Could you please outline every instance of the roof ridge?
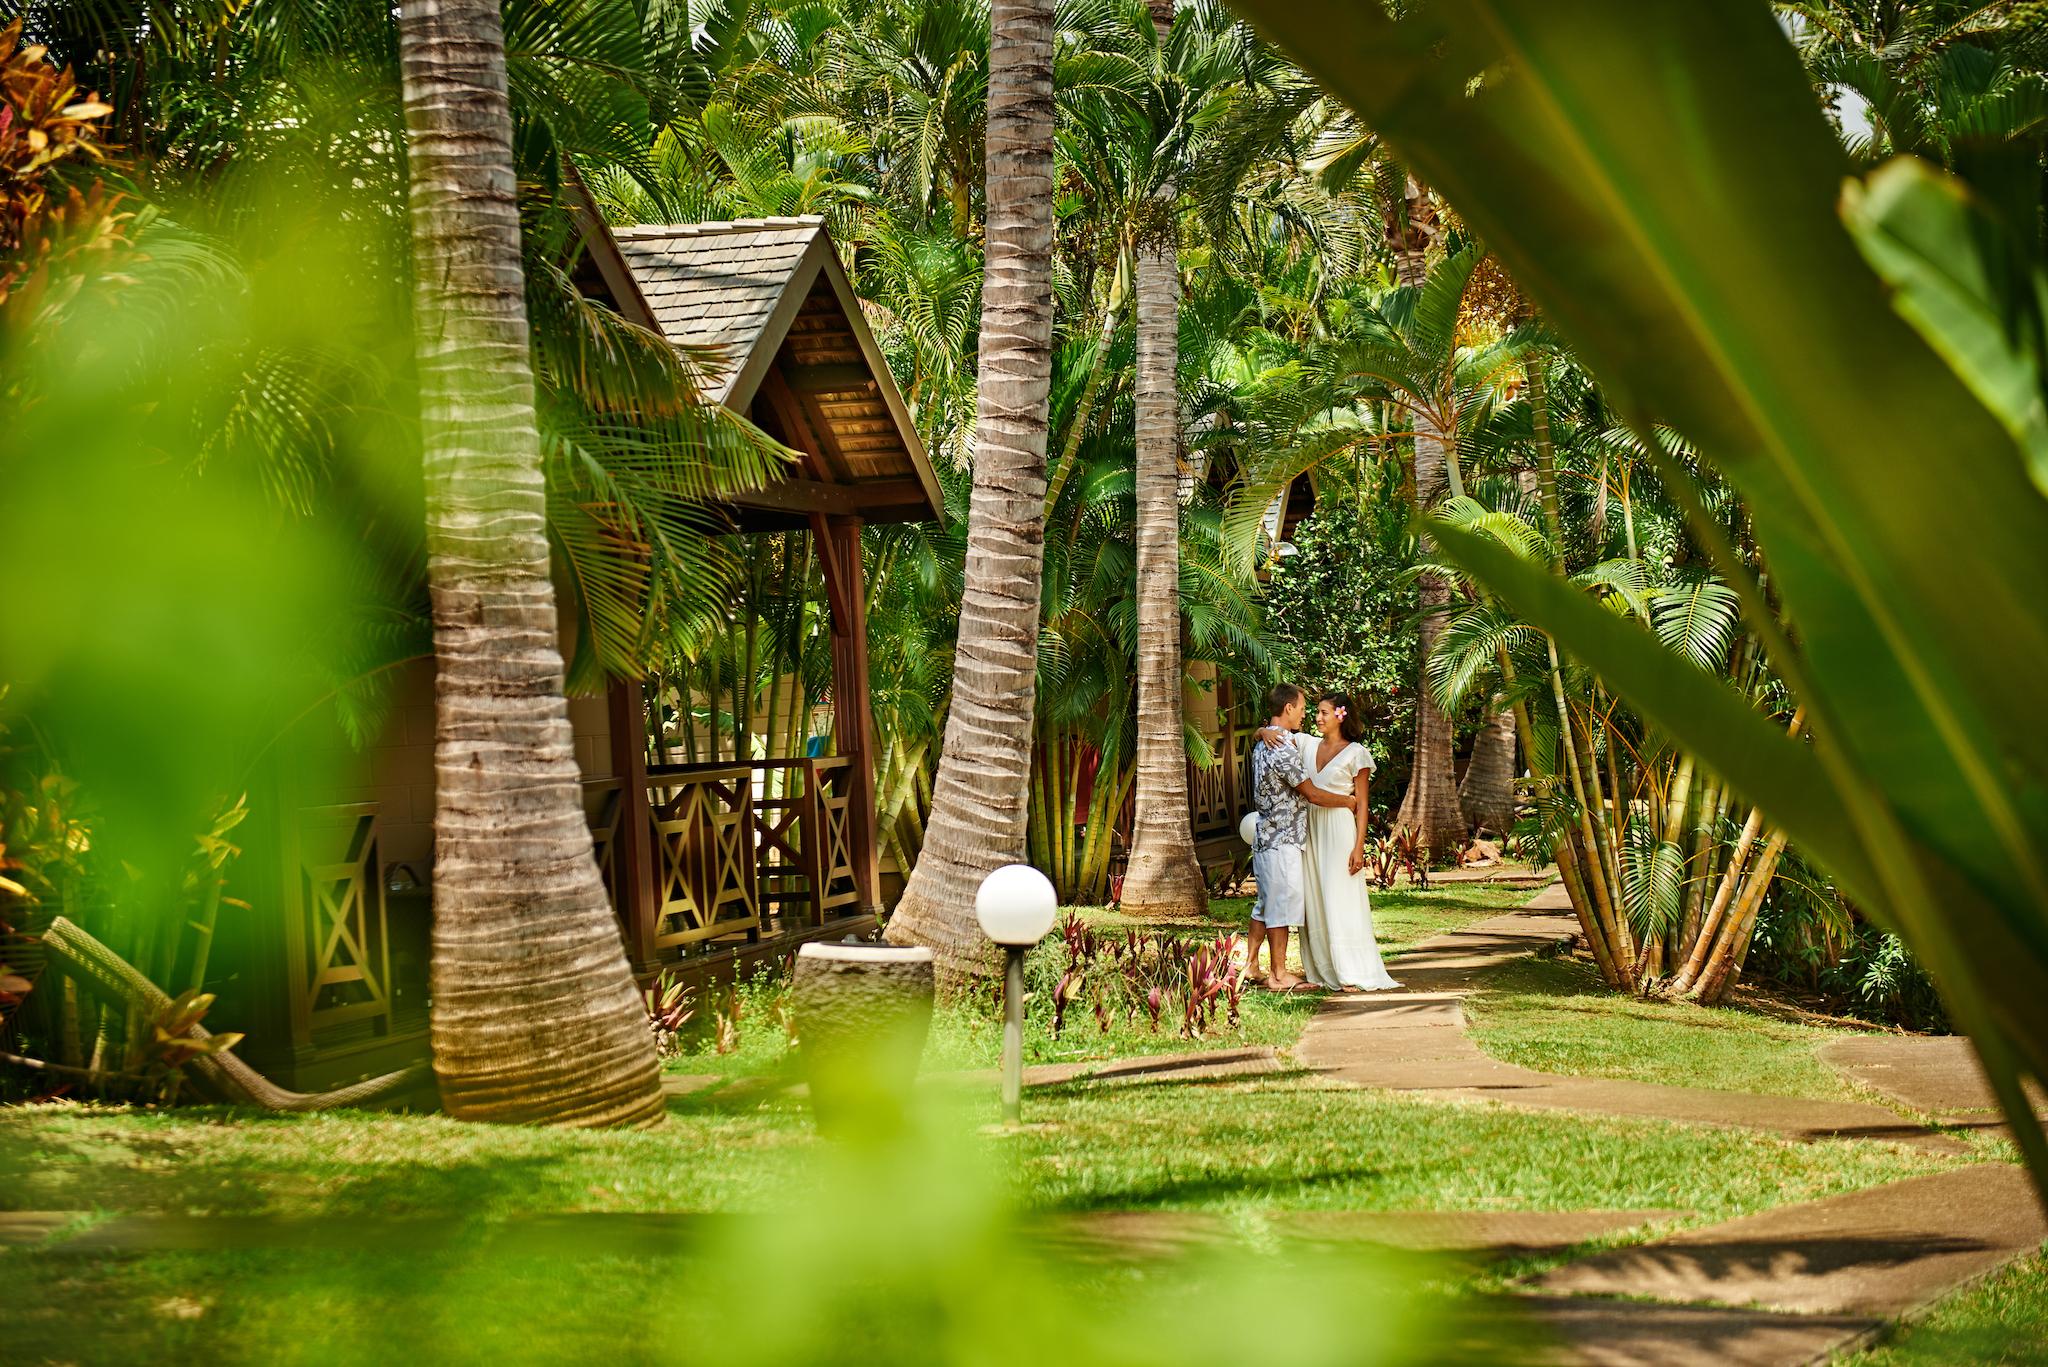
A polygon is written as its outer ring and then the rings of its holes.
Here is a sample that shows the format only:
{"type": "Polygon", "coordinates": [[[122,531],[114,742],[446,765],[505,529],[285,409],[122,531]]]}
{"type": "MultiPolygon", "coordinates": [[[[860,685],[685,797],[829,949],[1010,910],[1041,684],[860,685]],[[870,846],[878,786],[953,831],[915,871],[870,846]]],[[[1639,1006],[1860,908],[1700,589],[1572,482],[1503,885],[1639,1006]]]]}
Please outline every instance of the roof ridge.
{"type": "Polygon", "coordinates": [[[618,239],[647,240],[783,230],[794,228],[823,228],[825,221],[821,215],[779,216],[673,224],[642,224],[613,228],[613,236],[618,239]]]}

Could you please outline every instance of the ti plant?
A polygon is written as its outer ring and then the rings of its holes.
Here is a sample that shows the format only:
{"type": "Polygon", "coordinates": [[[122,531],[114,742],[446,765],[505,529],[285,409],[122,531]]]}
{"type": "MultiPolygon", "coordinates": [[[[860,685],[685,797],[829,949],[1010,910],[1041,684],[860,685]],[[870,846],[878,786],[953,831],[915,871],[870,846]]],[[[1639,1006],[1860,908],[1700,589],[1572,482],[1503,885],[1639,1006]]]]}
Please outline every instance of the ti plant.
{"type": "Polygon", "coordinates": [[[677,980],[671,971],[664,969],[657,979],[642,990],[643,1001],[660,1056],[664,1058],[676,1057],[685,1051],[681,1032],[695,1014],[690,990],[687,985],[677,980]]]}
{"type": "Polygon", "coordinates": [[[190,1033],[216,1001],[213,994],[188,989],[169,1002],[149,1027],[136,1068],[146,1094],[152,1094],[168,1105],[176,1101],[183,1084],[185,1068],[197,1059],[223,1054],[240,1042],[244,1035],[237,1032],[225,1032],[195,1039],[190,1033]]]}

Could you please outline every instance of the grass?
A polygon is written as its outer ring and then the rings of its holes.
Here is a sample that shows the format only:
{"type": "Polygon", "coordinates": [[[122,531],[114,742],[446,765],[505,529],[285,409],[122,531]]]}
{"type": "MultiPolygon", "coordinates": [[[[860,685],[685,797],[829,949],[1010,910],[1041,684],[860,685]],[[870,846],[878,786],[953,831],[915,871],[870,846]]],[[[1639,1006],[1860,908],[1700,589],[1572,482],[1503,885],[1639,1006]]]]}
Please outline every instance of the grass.
{"type": "MultiPolygon", "coordinates": [[[[1261,1343],[1230,1347],[1242,1317],[1216,1308],[1249,1302],[1263,1283],[1297,1321],[1305,1306],[1374,1304],[1375,1316],[1291,1325],[1295,1361],[1450,1361],[1388,1306],[1413,1306],[1417,1276],[1447,1296],[1496,1287],[1527,1259],[1477,1272],[1434,1264],[1406,1275],[1360,1264],[1323,1298],[1304,1290],[1330,1269],[1287,1261],[1289,1214],[1302,1211],[1682,1210],[1700,1224],[1950,1167],[1958,1160],[1870,1141],[1795,1144],[1758,1133],[1421,1100],[1342,1087],[1303,1073],[1196,1083],[1080,1082],[1031,1092],[1023,1133],[989,1134],[995,1101],[981,1085],[930,1086],[921,1096],[944,1147],[852,1157],[816,1139],[803,1104],[780,1088],[738,1081],[788,1067],[772,988],[743,991],[740,1049],[677,1060],[680,1072],[719,1072],[736,1082],[675,1100],[660,1131],[622,1134],[459,1125],[440,1116],[143,1111],[70,1105],[0,1110],[0,1209],[262,1216],[305,1221],[315,1247],[87,1254],[0,1247],[0,1360],[100,1362],[208,1357],[227,1362],[385,1362],[396,1325],[415,1357],[500,1363],[602,1356],[640,1361],[957,1360],[970,1342],[985,1362],[1257,1359],[1261,1343]],[[1131,1209],[1221,1215],[1251,1262],[1223,1270],[1154,1261],[1103,1267],[1065,1248],[1019,1263],[1027,1239],[988,1215],[990,1196],[1036,1214],[1131,1209]],[[762,1213],[796,1208],[800,1218],[739,1222],[759,1246],[633,1222],[654,1212],[762,1213]],[[1037,1286],[1031,1311],[991,1348],[987,1285],[1037,1286]],[[349,1243],[352,1220],[424,1219],[420,1234],[367,1252],[349,1243]],[[523,1218],[617,1216],[596,1226],[518,1225],[523,1218]]],[[[1844,1094],[1811,1053],[1832,1032],[1747,1011],[1679,1007],[1608,997],[1580,964],[1544,961],[1506,967],[1471,1004],[1482,1046],[1533,1067],[1819,1097],[1844,1094]]],[[[1854,1367],[1974,1361],[2025,1363],[2048,1329],[2048,1268],[2037,1258],[1953,1300],[1854,1367]]],[[[1194,1044],[1124,1026],[1052,1040],[1035,1012],[1027,1045],[1037,1059],[1292,1041],[1314,999],[1249,995],[1240,1032],[1194,1044]]],[[[1376,898],[1382,942],[1392,949],[1498,912],[1527,894],[1465,887],[1376,898]]],[[[934,1072],[992,1063],[997,1039],[992,1013],[960,1005],[940,1011],[928,1065],[934,1072]]],[[[1206,938],[1244,914],[1241,902],[1173,932],[1206,938]]],[[[1439,1294],[1427,1314],[1457,1313],[1439,1294]]]]}
{"type": "Polygon", "coordinates": [[[2034,1255],[1937,1304],[1925,1317],[1906,1327],[1876,1348],[1837,1358],[1833,1367],[1950,1367],[1962,1363],[2041,1367],[2048,1364],[2048,1256],[2034,1255]]]}
{"type": "MultiPolygon", "coordinates": [[[[1405,1100],[1299,1075],[1205,1084],[1081,1083],[1031,1092],[1027,1132],[970,1143],[976,1162],[1032,1209],[1161,1208],[1189,1210],[1682,1208],[1715,1218],[1933,1170],[1945,1164],[1918,1151],[1859,1141],[1804,1146],[1746,1132],[1405,1100]]],[[[55,1105],[0,1113],[0,1208],[318,1217],[459,1215],[486,1219],[534,1213],[767,1210],[823,1152],[801,1103],[778,1092],[678,1099],[660,1131],[627,1133],[480,1127],[436,1117],[353,1113],[277,1116],[220,1110],[157,1112],[55,1105]]],[[[995,1114],[984,1088],[936,1089],[937,1132],[973,1134],[995,1114]]]]}
{"type": "MultiPolygon", "coordinates": [[[[1065,960],[1056,939],[1034,952],[1027,980],[1034,990],[1027,1004],[1024,1057],[1031,1064],[1087,1061],[1223,1048],[1268,1046],[1285,1049],[1297,1041],[1318,1000],[1314,994],[1284,995],[1254,991],[1244,994],[1239,1025],[1191,1039],[1181,1037],[1170,1020],[1155,1030],[1146,1019],[1113,1018],[1104,1032],[1084,1005],[1072,1010],[1058,1039],[1051,1032],[1049,990],[1065,960]]],[[[786,1075],[793,1063],[777,1013],[786,996],[781,984],[763,977],[736,989],[740,1010],[735,1048],[722,1055],[701,1036],[692,1051],[668,1061],[670,1072],[731,1078],[786,1075]]],[[[1527,891],[1467,884],[1420,892],[1403,889],[1374,894],[1375,929],[1384,950],[1394,951],[1425,938],[1510,910],[1530,896],[1527,891]]],[[[937,1009],[924,1064],[932,1072],[996,1067],[1000,1049],[1000,1019],[994,998],[985,1001],[947,1004],[937,1009]]],[[[1099,931],[1130,931],[1207,941],[1222,933],[1242,933],[1249,911],[1249,898],[1217,898],[1205,919],[1173,922],[1140,921],[1108,908],[1086,907],[1069,909],[1099,931]]],[[[709,997],[699,1002],[699,1026],[707,1024],[718,1005],[709,997]]]]}
{"type": "Polygon", "coordinates": [[[986,1134],[991,1101],[979,1091],[932,1090],[948,1150],[855,1158],[818,1142],[799,1103],[771,1091],[748,1102],[686,1097],[659,1132],[624,1134],[463,1126],[439,1117],[353,1114],[269,1118],[226,1111],[149,1113],[66,1105],[0,1114],[0,1201],[15,1208],[291,1216],[306,1221],[297,1248],[96,1253],[0,1248],[0,1356],[8,1360],[121,1363],[140,1359],[331,1363],[388,1361],[394,1325],[419,1360],[833,1361],[956,1361],[970,1342],[985,1362],[1259,1360],[1259,1343],[1229,1347],[1239,1319],[1214,1308],[1256,1297],[1289,1306],[1291,1361],[1439,1361],[1396,1309],[1424,1275],[1453,1292],[1473,1277],[1436,1263],[1399,1276],[1373,1264],[1297,1262],[1276,1240],[1293,1210],[1683,1209],[1709,1220],[1932,1170],[1943,1160],[1872,1142],[1797,1145],[1754,1134],[1403,1100],[1296,1076],[1206,1085],[1078,1084],[1032,1093],[1024,1133],[986,1134]],[[981,1204],[993,1190],[1032,1212],[1144,1209],[1222,1213],[1243,1237],[1226,1269],[1152,1260],[1101,1267],[1061,1246],[1025,1265],[981,1204]],[[988,1282],[1035,1287],[1013,1350],[988,1346],[988,1282]],[[793,1209],[800,1217],[665,1234],[630,1217],[664,1211],[765,1212],[793,1209]],[[594,1226],[508,1226],[517,1217],[602,1212],[626,1218],[594,1226]],[[787,1319],[841,1334],[799,1352],[779,1338],[787,1319]],[[1102,1347],[1101,1333],[1139,1325],[1143,1346],[1102,1347]],[[440,1220],[381,1232],[351,1218],[440,1220]],[[1319,1304],[1344,1313],[1333,1324],[1302,1326],[1319,1304]],[[1351,1313],[1362,1297],[1375,1308],[1368,1325],[1351,1313]]]}
{"type": "Polygon", "coordinates": [[[1850,1032],[1783,1019],[1741,1006],[1708,1007],[1618,995],[1603,987],[1592,964],[1571,959],[1542,959],[1506,965],[1488,976],[1484,989],[1465,1000],[1473,1040],[1488,1054],[1512,1064],[1550,1073],[1617,1078],[1823,1100],[1869,1099],[1816,1057],[1817,1045],[1850,1032]]]}
{"type": "Polygon", "coordinates": [[[1676,1209],[1719,1220],[1789,1201],[1812,1199],[1947,1166],[1944,1161],[1900,1147],[1862,1142],[1801,1145],[1752,1132],[1403,1099],[1298,1075],[1257,1083],[1122,1086],[1084,1082],[1032,1095],[1029,1117],[1041,1127],[1012,1141],[1022,1161],[1014,1175],[1031,1207],[1075,1210],[1142,1207],[1239,1213],[1303,1210],[1428,1211],[1676,1209]]]}

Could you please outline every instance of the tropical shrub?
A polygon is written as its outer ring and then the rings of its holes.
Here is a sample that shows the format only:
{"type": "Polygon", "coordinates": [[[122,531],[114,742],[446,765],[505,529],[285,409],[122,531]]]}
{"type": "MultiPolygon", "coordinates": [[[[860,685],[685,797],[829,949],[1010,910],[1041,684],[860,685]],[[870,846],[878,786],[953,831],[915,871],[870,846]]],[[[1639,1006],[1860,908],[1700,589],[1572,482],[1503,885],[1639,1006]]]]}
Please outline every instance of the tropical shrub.
{"type": "Polygon", "coordinates": [[[1442,547],[1761,809],[1922,959],[1975,1044],[2037,1177],[2048,1184],[2048,1148],[2021,1084],[2048,1075],[2048,735],[2023,723],[2048,669],[2048,464],[2025,434],[2041,389],[2038,173],[2011,182],[2017,201],[1975,199],[1921,161],[1893,161],[1843,197],[1849,163],[1788,40],[1767,6],[1600,0],[1444,0],[1400,12],[1323,0],[1242,0],[1250,11],[1456,205],[1645,435],[1661,423],[1683,434],[1740,494],[1769,577],[1766,588],[1698,511],[1693,482],[1646,436],[1675,496],[1801,706],[1814,742],[1792,740],[1744,696],[1558,577],[1467,530],[1440,528],[1442,547]],[[1972,591],[1958,593],[1952,563],[1961,546],[1972,554],[1972,591]]]}

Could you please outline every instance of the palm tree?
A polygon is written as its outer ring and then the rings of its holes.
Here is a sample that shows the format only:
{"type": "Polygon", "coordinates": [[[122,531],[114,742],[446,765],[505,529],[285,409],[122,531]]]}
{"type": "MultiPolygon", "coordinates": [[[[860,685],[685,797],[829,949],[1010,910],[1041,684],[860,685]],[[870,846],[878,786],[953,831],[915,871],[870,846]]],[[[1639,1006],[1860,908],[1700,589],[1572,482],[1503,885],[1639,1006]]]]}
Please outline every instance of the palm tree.
{"type": "MultiPolygon", "coordinates": [[[[1186,916],[1207,910],[1206,881],[1195,853],[1189,810],[1183,716],[1184,682],[1181,646],[1179,523],[1181,472],[1178,389],[1179,271],[1173,162],[1186,137],[1178,101],[1158,100],[1163,114],[1154,153],[1161,161],[1134,236],[1136,325],[1137,689],[1137,755],[1132,844],[1122,896],[1123,909],[1137,915],[1186,916]]],[[[1156,35],[1161,87],[1172,89],[1169,45],[1173,24],[1174,0],[1147,0],[1156,35]]]]}
{"type": "Polygon", "coordinates": [[[1026,850],[1042,564],[1048,400],[1052,363],[1053,142],[1053,6],[1050,0],[997,0],[992,8],[986,146],[986,258],[980,338],[975,463],[952,699],[922,854],[889,926],[890,940],[933,947],[942,983],[955,986],[988,970],[991,960],[973,917],[973,898],[982,878],[995,867],[1022,859],[1026,850]]]}
{"type": "Polygon", "coordinates": [[[432,1043],[445,1108],[460,1119],[586,1125],[649,1124],[663,1113],[657,1059],[592,849],[570,737],[549,565],[544,484],[535,415],[504,40],[494,0],[405,0],[398,21],[414,251],[416,341],[427,490],[428,568],[438,666],[432,1043]]]}
{"type": "MultiPolygon", "coordinates": [[[[1455,250],[1420,280],[1349,308],[1330,336],[1309,350],[1304,374],[1285,371],[1283,384],[1301,392],[1294,403],[1314,413],[1286,442],[1255,460],[1233,512],[1234,540],[1241,548],[1256,539],[1260,518],[1295,477],[1363,444],[1384,450],[1401,442],[1413,443],[1413,506],[1424,511],[1467,492],[1458,454],[1463,435],[1484,422],[1529,344],[1530,334],[1517,330],[1477,345],[1460,345],[1458,331],[1468,289],[1484,254],[1474,245],[1455,250]]],[[[1440,855],[1458,850],[1468,830],[1456,781],[1452,721],[1427,688],[1416,699],[1416,748],[1410,785],[1395,820],[1415,830],[1440,855]]],[[[1426,543],[1417,585],[1424,670],[1452,600],[1449,582],[1429,563],[1426,543]]],[[[1420,261],[1419,248],[1404,259],[1420,261]]]]}

